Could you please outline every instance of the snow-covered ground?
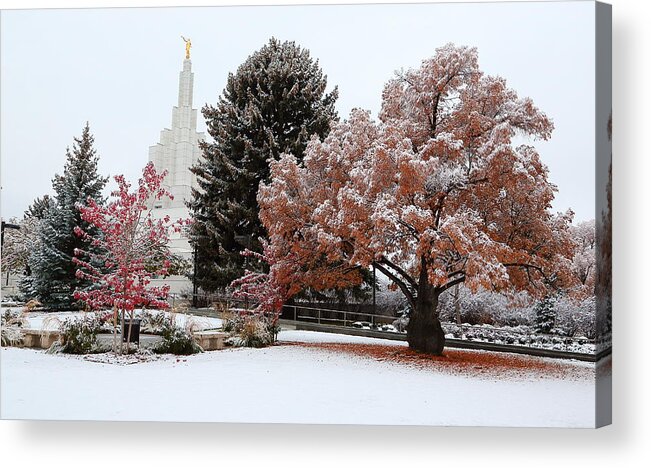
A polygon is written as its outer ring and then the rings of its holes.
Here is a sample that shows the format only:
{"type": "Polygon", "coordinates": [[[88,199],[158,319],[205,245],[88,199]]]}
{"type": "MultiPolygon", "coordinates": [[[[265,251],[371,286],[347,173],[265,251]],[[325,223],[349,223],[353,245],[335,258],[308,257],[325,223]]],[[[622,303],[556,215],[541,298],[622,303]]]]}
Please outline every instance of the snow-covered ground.
{"type": "MultiPolygon", "coordinates": [[[[79,318],[88,315],[93,315],[93,312],[59,312],[55,313],[49,312],[30,312],[24,315],[27,321],[25,328],[40,330],[55,330],[59,328],[60,323],[67,319],[79,318]]],[[[183,328],[188,320],[192,320],[197,328],[212,328],[221,326],[221,320],[217,318],[205,317],[179,313],[174,314],[176,323],[183,328]]],[[[19,311],[19,308],[3,308],[3,311],[12,309],[19,311]]],[[[152,313],[158,313],[161,311],[153,310],[152,313]]],[[[110,311],[106,311],[108,314],[110,311]]]]}
{"type": "MultiPolygon", "coordinates": [[[[263,349],[230,349],[185,357],[166,356],[158,360],[130,365],[104,364],[64,355],[49,355],[41,351],[16,348],[1,348],[1,415],[3,419],[262,422],[295,423],[518,426],[555,426],[594,427],[594,373],[590,364],[565,361],[561,365],[580,372],[571,380],[544,375],[506,376],[502,379],[463,375],[410,366],[288,343],[263,349]]],[[[380,344],[399,347],[405,344],[385,340],[312,332],[287,330],[280,333],[280,342],[380,344]]]]}

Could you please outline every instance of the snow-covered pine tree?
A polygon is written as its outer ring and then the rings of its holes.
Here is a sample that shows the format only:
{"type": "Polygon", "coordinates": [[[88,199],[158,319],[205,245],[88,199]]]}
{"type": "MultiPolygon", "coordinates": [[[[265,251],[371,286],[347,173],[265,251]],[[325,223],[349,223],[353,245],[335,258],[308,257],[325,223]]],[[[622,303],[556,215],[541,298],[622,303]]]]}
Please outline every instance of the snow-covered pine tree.
{"type": "Polygon", "coordinates": [[[334,105],[338,95],[337,88],[326,94],[327,79],[317,62],[310,57],[309,51],[298,46],[293,42],[281,42],[273,37],[267,44],[253,54],[240,66],[235,74],[229,74],[226,87],[216,106],[206,105],[202,110],[210,134],[215,142],[201,142],[203,155],[192,171],[197,177],[200,190],[193,190],[192,200],[188,204],[194,219],[190,237],[197,250],[197,283],[203,290],[216,291],[242,275],[247,259],[239,253],[246,248],[261,252],[259,238],[267,236],[258,217],[257,191],[260,181],[269,181],[268,160],[278,158],[283,153],[290,153],[301,159],[307,143],[314,133],[322,138],[329,132],[330,124],[337,116],[334,105]]]}
{"type": "Polygon", "coordinates": [[[548,295],[536,304],[535,309],[536,331],[539,333],[549,333],[554,327],[556,319],[556,314],[554,300],[551,296],[548,295]]]}
{"type": "Polygon", "coordinates": [[[24,213],[24,219],[33,218],[41,220],[45,218],[48,211],[53,205],[54,201],[47,193],[42,197],[37,197],[24,213]]]}
{"type": "Polygon", "coordinates": [[[102,191],[108,179],[98,175],[98,157],[93,146],[94,140],[87,122],[79,139],[75,137],[72,150],[66,148],[66,162],[62,175],[55,175],[53,180],[54,198],[55,203],[49,209],[38,230],[39,244],[30,257],[31,279],[31,295],[38,298],[46,308],[61,310],[77,307],[73,294],[75,290],[88,287],[87,281],[76,277],[77,267],[72,260],[76,249],[93,250],[93,246],[88,245],[88,241],[75,236],[73,229],[77,226],[94,233],[94,228],[82,219],[77,204],[85,204],[90,197],[100,203],[102,199],[102,191]]]}

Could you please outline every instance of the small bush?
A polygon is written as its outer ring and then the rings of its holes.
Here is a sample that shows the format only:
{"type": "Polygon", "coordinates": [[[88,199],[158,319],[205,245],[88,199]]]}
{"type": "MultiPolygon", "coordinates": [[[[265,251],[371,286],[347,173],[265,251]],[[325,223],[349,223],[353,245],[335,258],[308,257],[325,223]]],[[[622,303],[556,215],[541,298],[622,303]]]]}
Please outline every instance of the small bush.
{"type": "Polygon", "coordinates": [[[596,311],[595,297],[593,296],[580,300],[573,300],[567,297],[559,296],[554,300],[554,306],[556,313],[556,319],[555,326],[562,329],[567,336],[585,336],[593,340],[596,336],[596,322],[595,309],[596,311]]]}
{"type": "Polygon", "coordinates": [[[273,342],[273,339],[268,328],[264,322],[257,317],[253,316],[245,318],[241,330],[239,330],[238,336],[241,342],[241,346],[258,348],[267,346],[273,342]]]}
{"type": "Polygon", "coordinates": [[[236,314],[230,311],[225,311],[221,313],[222,321],[222,330],[227,333],[232,334],[237,334],[242,328],[244,324],[244,318],[242,315],[236,314]]]}
{"type": "Polygon", "coordinates": [[[20,312],[16,310],[8,309],[4,311],[1,317],[1,324],[4,328],[6,326],[19,327],[24,327],[28,324],[28,320],[24,312],[20,312]]]}
{"type": "Polygon", "coordinates": [[[280,328],[275,320],[271,317],[263,315],[246,315],[229,312],[222,313],[222,330],[230,334],[229,342],[236,346],[252,347],[256,348],[263,347],[273,344],[277,339],[280,328]]]}
{"type": "Polygon", "coordinates": [[[60,337],[61,352],[72,354],[85,354],[97,352],[101,352],[98,346],[97,335],[102,330],[102,322],[96,316],[84,316],[83,318],[73,319],[67,319],[62,322],[60,329],[61,339],[60,337]]]}
{"type": "Polygon", "coordinates": [[[277,340],[277,336],[280,330],[279,326],[273,324],[264,317],[256,316],[250,316],[245,319],[243,326],[239,333],[239,337],[242,346],[259,348],[260,347],[264,347],[272,344],[277,340]]]}
{"type": "Polygon", "coordinates": [[[24,337],[22,328],[27,322],[23,314],[10,310],[6,310],[1,317],[1,322],[0,345],[3,346],[16,346],[21,344],[24,337]]]}
{"type": "Polygon", "coordinates": [[[141,333],[146,333],[151,334],[162,335],[166,326],[169,325],[169,319],[167,315],[163,312],[153,313],[149,311],[144,311],[141,315],[142,322],[141,323],[141,333]]]}
{"type": "Polygon", "coordinates": [[[409,323],[409,317],[405,316],[402,316],[392,322],[392,325],[396,331],[402,333],[406,332],[408,323],[409,323]]]}
{"type": "Polygon", "coordinates": [[[496,310],[494,316],[494,325],[502,327],[506,326],[510,327],[531,326],[535,321],[535,316],[532,307],[528,306],[508,306],[496,310]]]}
{"type": "Polygon", "coordinates": [[[198,353],[203,351],[200,346],[196,343],[191,334],[184,329],[178,326],[171,319],[167,318],[164,321],[161,334],[163,341],[152,350],[156,353],[161,354],[190,355],[198,353]]]}

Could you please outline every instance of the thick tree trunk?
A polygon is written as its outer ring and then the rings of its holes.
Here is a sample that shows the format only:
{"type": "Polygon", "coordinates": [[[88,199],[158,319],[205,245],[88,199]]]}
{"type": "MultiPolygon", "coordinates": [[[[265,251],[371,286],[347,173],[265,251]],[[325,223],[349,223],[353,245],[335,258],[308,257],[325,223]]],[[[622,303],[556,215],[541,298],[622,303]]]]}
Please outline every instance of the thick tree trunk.
{"type": "Polygon", "coordinates": [[[438,317],[438,299],[439,293],[430,285],[419,288],[419,293],[416,299],[415,307],[410,315],[409,322],[407,326],[407,340],[410,348],[420,352],[437,355],[441,355],[443,351],[445,343],[445,336],[438,317]]]}

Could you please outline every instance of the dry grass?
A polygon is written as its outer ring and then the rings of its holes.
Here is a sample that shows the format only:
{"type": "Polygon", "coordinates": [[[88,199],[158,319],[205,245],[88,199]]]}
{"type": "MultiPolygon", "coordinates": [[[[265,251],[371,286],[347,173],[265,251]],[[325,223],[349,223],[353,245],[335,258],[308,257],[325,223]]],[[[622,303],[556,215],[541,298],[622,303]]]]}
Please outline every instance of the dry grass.
{"type": "Polygon", "coordinates": [[[41,330],[45,332],[58,331],[63,324],[63,320],[56,315],[52,314],[45,317],[42,322],[41,330]]]}
{"type": "Polygon", "coordinates": [[[41,307],[42,305],[39,301],[35,299],[32,299],[26,303],[23,310],[25,312],[30,312],[36,310],[36,309],[41,307]]]}
{"type": "Polygon", "coordinates": [[[24,337],[24,329],[29,323],[26,312],[24,311],[18,313],[11,310],[2,312],[0,336],[0,345],[5,346],[18,346],[22,344],[24,337]]]}

